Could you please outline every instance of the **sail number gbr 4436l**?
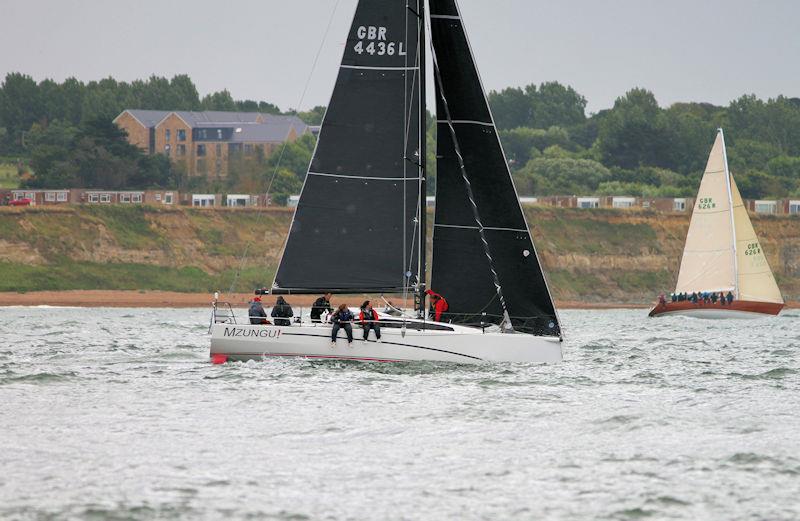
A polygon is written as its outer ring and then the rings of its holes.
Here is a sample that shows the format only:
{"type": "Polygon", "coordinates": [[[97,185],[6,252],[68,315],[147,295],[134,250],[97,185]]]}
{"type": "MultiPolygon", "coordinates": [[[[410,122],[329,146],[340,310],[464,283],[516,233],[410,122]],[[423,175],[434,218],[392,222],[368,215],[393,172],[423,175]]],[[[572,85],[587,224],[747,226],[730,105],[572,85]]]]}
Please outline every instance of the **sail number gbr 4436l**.
{"type": "Polygon", "coordinates": [[[360,55],[364,53],[381,56],[385,55],[392,56],[396,54],[400,56],[405,56],[406,52],[403,41],[387,41],[387,28],[382,26],[359,26],[356,31],[356,35],[358,40],[353,49],[356,53],[360,55]]]}

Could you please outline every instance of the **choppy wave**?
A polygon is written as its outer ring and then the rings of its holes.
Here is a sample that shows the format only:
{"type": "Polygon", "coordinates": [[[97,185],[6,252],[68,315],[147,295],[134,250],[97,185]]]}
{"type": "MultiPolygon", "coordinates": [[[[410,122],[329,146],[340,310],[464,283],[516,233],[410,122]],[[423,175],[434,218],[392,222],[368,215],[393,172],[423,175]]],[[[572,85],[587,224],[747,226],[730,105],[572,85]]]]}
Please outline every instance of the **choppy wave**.
{"type": "Polygon", "coordinates": [[[478,366],[427,363],[373,364],[282,359],[211,366],[208,362],[207,310],[94,310],[63,308],[0,308],[0,447],[0,517],[16,519],[217,519],[221,518],[336,519],[798,519],[796,480],[800,477],[800,338],[795,311],[770,320],[710,322],[681,318],[647,319],[641,310],[565,311],[565,362],[559,365],[493,364],[478,366]]]}

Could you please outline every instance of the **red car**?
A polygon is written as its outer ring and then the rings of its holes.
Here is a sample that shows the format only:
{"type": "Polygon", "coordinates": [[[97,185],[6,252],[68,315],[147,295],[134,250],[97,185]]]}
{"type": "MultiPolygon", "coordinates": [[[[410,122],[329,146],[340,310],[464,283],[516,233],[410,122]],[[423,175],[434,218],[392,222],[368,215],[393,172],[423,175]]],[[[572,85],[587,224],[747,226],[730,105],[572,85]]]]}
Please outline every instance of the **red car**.
{"type": "Polygon", "coordinates": [[[33,201],[29,198],[23,198],[21,199],[13,200],[9,202],[9,205],[14,206],[31,206],[33,201]]]}

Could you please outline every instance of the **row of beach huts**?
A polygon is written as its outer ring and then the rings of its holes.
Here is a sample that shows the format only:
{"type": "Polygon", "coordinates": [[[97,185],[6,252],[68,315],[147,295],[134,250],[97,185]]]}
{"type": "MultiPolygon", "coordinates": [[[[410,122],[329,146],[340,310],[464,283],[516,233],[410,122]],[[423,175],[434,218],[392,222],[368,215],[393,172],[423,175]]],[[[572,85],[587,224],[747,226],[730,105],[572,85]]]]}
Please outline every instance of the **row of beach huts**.
{"type": "MultiPolygon", "coordinates": [[[[228,194],[190,193],[173,190],[110,190],[73,188],[69,189],[24,189],[0,190],[0,205],[30,205],[34,206],[68,204],[136,204],[188,206],[203,208],[228,207],[258,207],[269,206],[273,203],[266,194],[228,194]]],[[[629,208],[650,209],[662,212],[689,212],[694,204],[694,198],[656,198],[625,196],[571,196],[520,197],[521,203],[564,208],[597,209],[602,208],[629,208]]],[[[790,199],[751,200],[744,200],[751,212],[761,214],[800,214],[800,200],[790,199]]],[[[300,196],[294,195],[288,198],[286,205],[292,207],[297,205],[300,196]]],[[[428,207],[434,207],[435,197],[429,196],[426,202],[428,207]]]]}

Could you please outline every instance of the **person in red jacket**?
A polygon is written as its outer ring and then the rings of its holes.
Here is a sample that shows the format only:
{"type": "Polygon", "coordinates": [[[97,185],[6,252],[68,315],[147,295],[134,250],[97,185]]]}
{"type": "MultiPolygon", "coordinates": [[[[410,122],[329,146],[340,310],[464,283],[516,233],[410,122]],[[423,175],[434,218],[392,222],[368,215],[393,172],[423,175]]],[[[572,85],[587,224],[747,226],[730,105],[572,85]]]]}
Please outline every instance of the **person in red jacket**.
{"type": "Polygon", "coordinates": [[[434,320],[438,322],[441,321],[442,315],[445,312],[449,310],[449,306],[445,298],[441,295],[429,289],[425,292],[430,298],[430,303],[433,308],[434,316],[434,320]]]}
{"type": "Polygon", "coordinates": [[[359,317],[363,331],[363,340],[367,342],[370,329],[375,330],[375,335],[378,342],[381,342],[381,334],[378,313],[373,308],[369,300],[367,300],[362,304],[359,317]]]}

